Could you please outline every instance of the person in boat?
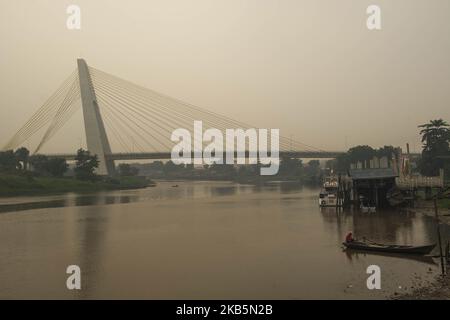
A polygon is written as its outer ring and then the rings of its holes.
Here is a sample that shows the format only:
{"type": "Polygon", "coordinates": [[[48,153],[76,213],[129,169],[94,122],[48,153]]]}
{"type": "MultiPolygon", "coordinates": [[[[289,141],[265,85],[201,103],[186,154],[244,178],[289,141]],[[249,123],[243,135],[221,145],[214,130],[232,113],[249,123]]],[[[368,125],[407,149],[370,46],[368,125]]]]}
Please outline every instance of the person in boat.
{"type": "Polygon", "coordinates": [[[346,243],[353,242],[354,240],[352,232],[350,232],[346,235],[345,240],[346,243]]]}

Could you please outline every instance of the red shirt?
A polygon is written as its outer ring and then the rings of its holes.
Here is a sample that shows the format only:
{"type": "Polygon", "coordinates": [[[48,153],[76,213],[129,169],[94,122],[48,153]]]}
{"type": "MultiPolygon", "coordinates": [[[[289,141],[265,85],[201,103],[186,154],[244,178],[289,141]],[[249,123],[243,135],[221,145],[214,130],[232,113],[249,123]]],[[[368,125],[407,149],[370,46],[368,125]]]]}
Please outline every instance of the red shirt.
{"type": "Polygon", "coordinates": [[[352,242],[353,240],[353,238],[352,233],[351,233],[347,234],[347,235],[345,239],[346,242],[352,242]]]}

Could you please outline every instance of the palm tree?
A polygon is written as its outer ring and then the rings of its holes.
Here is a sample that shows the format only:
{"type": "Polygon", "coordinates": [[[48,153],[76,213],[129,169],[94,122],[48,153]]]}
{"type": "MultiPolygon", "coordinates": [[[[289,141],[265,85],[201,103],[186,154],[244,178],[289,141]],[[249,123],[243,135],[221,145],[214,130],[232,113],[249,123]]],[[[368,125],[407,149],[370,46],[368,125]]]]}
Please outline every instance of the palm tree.
{"type": "Polygon", "coordinates": [[[443,146],[447,145],[447,149],[450,138],[450,128],[449,130],[450,125],[442,119],[436,120],[430,120],[429,123],[418,126],[420,128],[424,128],[419,132],[422,136],[422,141],[424,144],[424,148],[432,148],[436,146],[443,146]]]}
{"type": "Polygon", "coordinates": [[[430,122],[419,126],[421,129],[420,133],[422,137],[423,149],[422,154],[422,158],[420,163],[420,167],[422,174],[429,175],[436,175],[439,173],[439,169],[443,168],[445,161],[440,156],[448,155],[449,151],[450,135],[450,125],[442,119],[430,120],[430,122]]]}

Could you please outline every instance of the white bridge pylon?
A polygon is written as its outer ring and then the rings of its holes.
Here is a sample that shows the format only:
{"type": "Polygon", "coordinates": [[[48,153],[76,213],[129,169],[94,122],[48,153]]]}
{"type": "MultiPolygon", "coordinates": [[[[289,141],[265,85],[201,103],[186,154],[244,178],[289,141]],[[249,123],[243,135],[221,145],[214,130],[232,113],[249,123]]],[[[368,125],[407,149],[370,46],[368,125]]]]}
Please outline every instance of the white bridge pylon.
{"type": "Polygon", "coordinates": [[[99,161],[99,165],[96,171],[98,175],[113,175],[114,171],[114,162],[106,157],[112,154],[111,149],[100,112],[94,87],[93,87],[88,67],[84,59],[78,59],[77,62],[78,66],[79,84],[80,89],[84,122],[87,146],[88,151],[92,154],[97,156],[99,161]]]}

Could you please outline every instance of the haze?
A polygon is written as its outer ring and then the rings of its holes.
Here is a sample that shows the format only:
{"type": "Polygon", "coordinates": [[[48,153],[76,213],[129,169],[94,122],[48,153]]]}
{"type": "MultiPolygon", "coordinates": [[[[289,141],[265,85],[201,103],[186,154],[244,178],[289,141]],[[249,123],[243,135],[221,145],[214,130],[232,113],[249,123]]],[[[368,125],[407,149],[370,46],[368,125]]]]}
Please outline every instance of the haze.
{"type": "MultiPolygon", "coordinates": [[[[420,149],[417,125],[436,118],[450,119],[450,2],[446,0],[423,1],[336,0],[143,0],[139,1],[87,0],[56,1],[52,0],[0,0],[0,146],[4,145],[76,67],[76,58],[83,57],[91,66],[176,98],[259,127],[280,129],[282,135],[325,150],[342,150],[353,145],[368,144],[377,147],[387,144],[402,146],[409,142],[414,152],[420,149]],[[366,7],[371,4],[380,5],[382,12],[382,31],[369,31],[366,27],[366,7]],[[82,15],[82,29],[74,32],[66,28],[66,7],[71,4],[80,5],[82,15]]],[[[80,112],[43,151],[48,152],[71,152],[84,143],[80,112]]]]}

